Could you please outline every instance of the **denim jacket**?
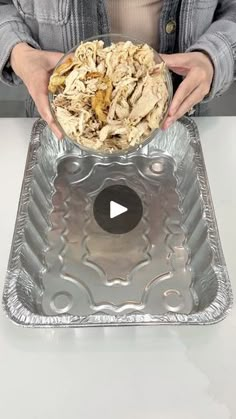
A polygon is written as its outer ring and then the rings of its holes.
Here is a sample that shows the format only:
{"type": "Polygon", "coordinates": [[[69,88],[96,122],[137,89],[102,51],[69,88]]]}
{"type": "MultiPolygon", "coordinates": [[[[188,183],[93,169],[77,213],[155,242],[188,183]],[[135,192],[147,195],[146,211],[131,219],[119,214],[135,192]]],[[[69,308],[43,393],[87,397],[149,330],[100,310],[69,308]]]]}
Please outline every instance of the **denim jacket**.
{"type": "MultiPolygon", "coordinates": [[[[16,84],[20,82],[11,70],[8,64],[12,48],[19,42],[25,42],[36,48],[64,52],[69,50],[80,41],[95,35],[109,32],[109,24],[103,0],[0,0],[0,79],[9,84],[16,84]]],[[[198,50],[205,51],[211,58],[215,67],[215,73],[211,91],[208,99],[221,94],[231,85],[236,73],[236,0],[164,0],[160,23],[160,52],[164,53],[182,52],[198,50]]]]}

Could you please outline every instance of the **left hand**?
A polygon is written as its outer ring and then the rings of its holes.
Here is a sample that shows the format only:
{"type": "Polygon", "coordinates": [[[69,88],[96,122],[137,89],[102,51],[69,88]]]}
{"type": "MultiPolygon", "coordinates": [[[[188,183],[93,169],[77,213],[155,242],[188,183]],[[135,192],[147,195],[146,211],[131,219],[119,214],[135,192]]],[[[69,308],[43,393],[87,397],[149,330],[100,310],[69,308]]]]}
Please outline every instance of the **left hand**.
{"type": "Polygon", "coordinates": [[[63,135],[55,122],[50,110],[48,95],[48,86],[51,73],[57,64],[59,60],[63,55],[62,53],[45,51],[35,49],[23,42],[17,44],[12,50],[10,59],[12,70],[21,78],[28,90],[35,103],[39,113],[48,124],[51,129],[59,139],[63,139],[63,135]]]}
{"type": "Polygon", "coordinates": [[[210,91],[214,75],[214,67],[212,61],[205,53],[199,52],[191,52],[187,53],[181,53],[168,55],[162,54],[161,56],[168,68],[177,74],[183,76],[184,78],[177,90],[174,96],[172,103],[170,107],[168,116],[163,127],[164,130],[168,128],[173,122],[180,118],[192,109],[197,104],[203,100],[210,91]]]}

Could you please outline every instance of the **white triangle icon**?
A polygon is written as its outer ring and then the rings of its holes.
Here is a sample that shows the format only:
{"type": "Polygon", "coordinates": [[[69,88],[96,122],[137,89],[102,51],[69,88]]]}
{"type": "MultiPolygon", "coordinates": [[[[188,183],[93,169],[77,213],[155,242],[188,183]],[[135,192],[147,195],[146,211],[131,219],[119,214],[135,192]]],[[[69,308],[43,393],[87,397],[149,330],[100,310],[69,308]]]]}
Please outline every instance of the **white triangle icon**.
{"type": "Polygon", "coordinates": [[[128,208],[125,207],[113,201],[110,201],[110,218],[112,219],[128,211],[128,208]]]}

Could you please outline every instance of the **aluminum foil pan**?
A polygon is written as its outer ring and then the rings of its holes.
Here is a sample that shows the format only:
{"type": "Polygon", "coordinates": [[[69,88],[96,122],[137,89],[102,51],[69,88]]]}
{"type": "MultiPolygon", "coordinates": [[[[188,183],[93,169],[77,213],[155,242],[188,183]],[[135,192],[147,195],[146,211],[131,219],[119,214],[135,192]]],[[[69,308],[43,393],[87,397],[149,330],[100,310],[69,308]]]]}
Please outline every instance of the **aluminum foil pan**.
{"type": "Polygon", "coordinates": [[[81,151],[68,141],[58,142],[41,120],[35,123],[30,144],[3,297],[3,305],[10,319],[19,325],[37,327],[66,327],[120,325],[169,324],[211,324],[224,319],[232,304],[232,292],[222,251],[207,178],[198,131],[193,121],[186,118],[177,123],[164,134],[160,132],[149,145],[130,155],[104,158],[81,151]],[[98,193],[106,187],[114,184],[126,185],[135,191],[142,200],[144,211],[140,223],[130,233],[118,235],[109,234],[102,230],[93,218],[93,203],[98,193]]]}

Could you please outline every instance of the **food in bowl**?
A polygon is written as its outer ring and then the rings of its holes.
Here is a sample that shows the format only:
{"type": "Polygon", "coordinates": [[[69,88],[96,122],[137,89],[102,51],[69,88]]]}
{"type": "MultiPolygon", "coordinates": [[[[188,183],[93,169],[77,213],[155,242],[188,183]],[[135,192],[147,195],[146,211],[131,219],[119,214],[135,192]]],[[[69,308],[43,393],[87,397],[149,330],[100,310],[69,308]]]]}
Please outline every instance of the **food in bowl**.
{"type": "Polygon", "coordinates": [[[155,51],[146,44],[135,44],[131,41],[119,42],[106,46],[102,40],[95,40],[80,44],[73,55],[69,55],[65,61],[57,67],[50,78],[49,91],[52,95],[52,107],[57,120],[68,137],[82,146],[92,150],[106,152],[123,151],[143,143],[162,123],[168,107],[169,98],[167,82],[167,70],[163,62],[157,64],[155,60],[155,51]]]}

